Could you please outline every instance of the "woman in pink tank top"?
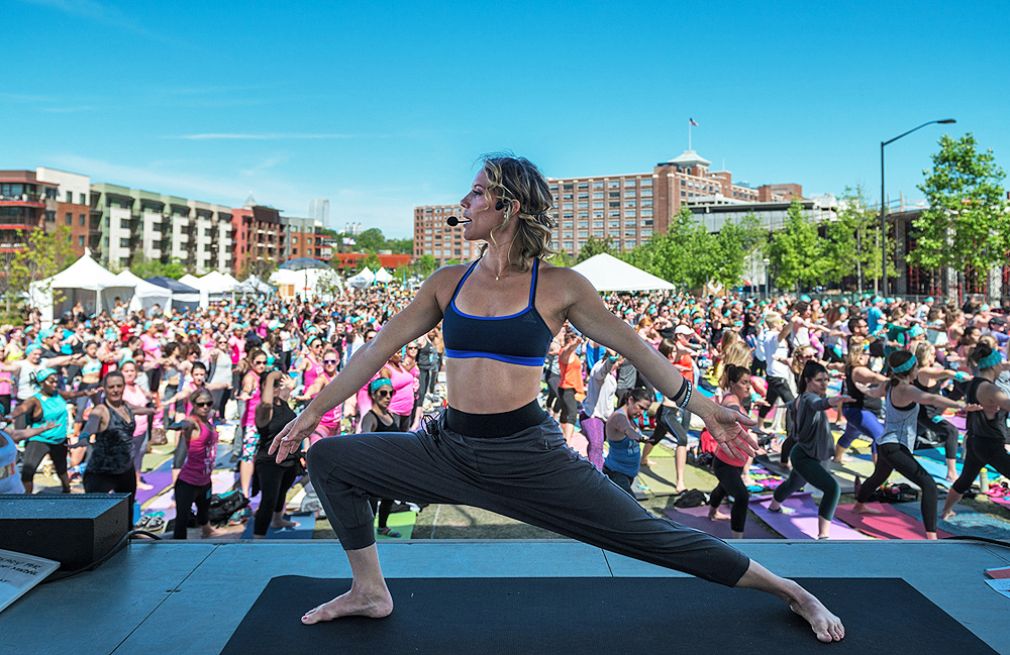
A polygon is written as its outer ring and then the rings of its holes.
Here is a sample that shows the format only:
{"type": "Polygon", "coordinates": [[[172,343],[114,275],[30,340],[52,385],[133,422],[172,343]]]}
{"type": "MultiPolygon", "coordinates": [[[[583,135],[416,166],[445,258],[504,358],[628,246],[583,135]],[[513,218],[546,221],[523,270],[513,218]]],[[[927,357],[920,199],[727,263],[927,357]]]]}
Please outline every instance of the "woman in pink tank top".
{"type": "Polygon", "coordinates": [[[415,390],[420,370],[415,365],[408,369],[402,360],[401,354],[398,350],[391,356],[383,370],[387,375],[380,377],[388,377],[392,384],[394,391],[392,400],[389,405],[389,410],[393,415],[398,427],[402,431],[408,431],[412,423],[412,414],[415,398],[415,390]]]}
{"type": "Polygon", "coordinates": [[[212,490],[211,478],[216,457],[218,435],[210,420],[213,403],[213,397],[207,389],[200,389],[192,397],[193,412],[186,417],[186,425],[179,436],[187,442],[187,454],[174,487],[177,512],[174,533],[174,539],[187,539],[188,518],[193,505],[197,507],[196,521],[201,530],[204,538],[218,536],[209,523],[209,509],[212,490]]]}
{"type": "MultiPolygon", "coordinates": [[[[339,353],[332,347],[326,349],[322,354],[322,363],[323,369],[311,386],[306,388],[304,395],[298,397],[297,400],[310,401],[337,375],[337,365],[339,361],[339,353]]],[[[310,445],[314,444],[321,439],[339,435],[341,431],[341,423],[343,415],[343,406],[339,404],[323,415],[310,438],[310,445]]]]}
{"type": "Polygon", "coordinates": [[[324,366],[320,359],[323,349],[323,342],[321,337],[317,335],[310,335],[306,342],[306,349],[299,369],[303,372],[303,381],[304,389],[308,389],[314,385],[317,379],[323,372],[324,366]]]}

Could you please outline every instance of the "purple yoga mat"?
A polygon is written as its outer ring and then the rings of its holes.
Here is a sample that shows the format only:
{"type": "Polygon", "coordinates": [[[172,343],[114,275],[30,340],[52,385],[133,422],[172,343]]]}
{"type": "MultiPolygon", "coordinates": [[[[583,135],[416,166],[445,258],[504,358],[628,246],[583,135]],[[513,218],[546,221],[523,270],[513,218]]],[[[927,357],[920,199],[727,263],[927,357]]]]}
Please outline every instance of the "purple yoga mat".
{"type": "MultiPolygon", "coordinates": [[[[698,507],[686,508],[670,508],[663,513],[673,521],[680,524],[709,534],[722,539],[732,539],[730,520],[713,521],[708,519],[709,505],[703,505],[698,507]]],[[[744,538],[759,539],[769,537],[767,533],[755,527],[752,520],[745,522],[744,533],[744,538]]],[[[720,509],[728,515],[730,508],[724,505],[720,509]]]]}
{"type": "Polygon", "coordinates": [[[152,470],[142,474],[142,478],[148,484],[152,485],[152,489],[146,490],[138,489],[136,493],[136,502],[141,505],[168,489],[172,484],[172,462],[170,458],[156,468],[152,470]]]}
{"type": "MultiPolygon", "coordinates": [[[[836,511],[836,516],[860,531],[872,537],[880,539],[925,539],[925,534],[922,522],[900,511],[891,505],[884,503],[868,503],[867,505],[880,512],[878,515],[862,514],[855,512],[853,504],[839,505],[836,511]]],[[[950,536],[950,534],[938,529],[938,537],[943,538],[950,536]]]]}
{"type": "MultiPolygon", "coordinates": [[[[818,505],[809,494],[793,495],[783,503],[783,507],[793,511],[789,514],[772,512],[768,509],[771,500],[763,500],[751,503],[750,509],[770,527],[787,539],[816,539],[818,534],[818,505]]],[[[832,522],[830,534],[832,539],[866,540],[870,538],[842,523],[837,518],[832,522]]]]}

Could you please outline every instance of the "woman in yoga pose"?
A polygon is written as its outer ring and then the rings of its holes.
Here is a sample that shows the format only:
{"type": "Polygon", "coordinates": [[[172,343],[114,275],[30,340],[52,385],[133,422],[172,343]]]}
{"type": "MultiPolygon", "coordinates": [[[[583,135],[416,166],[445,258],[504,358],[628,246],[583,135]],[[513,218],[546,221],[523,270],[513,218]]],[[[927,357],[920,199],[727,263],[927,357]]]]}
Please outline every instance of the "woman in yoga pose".
{"type": "Polygon", "coordinates": [[[871,391],[873,395],[885,397],[885,421],[883,433],[878,440],[878,455],[873,474],[857,489],[855,511],[872,514],[864,505],[876,489],[896,470],[915,484],[920,487],[923,522],[927,539],[936,540],[937,504],[937,494],[935,481],[915,459],[912,454],[917,436],[917,426],[920,404],[942,409],[955,409],[972,412],[982,409],[980,405],[954,401],[935,394],[925,392],[912,383],[917,379],[919,371],[917,359],[911,352],[900,350],[891,353],[887,362],[892,375],[888,383],[871,391]]]}
{"type": "Polygon", "coordinates": [[[487,241],[480,257],[469,265],[444,266],[425,281],[409,305],[390,319],[372,342],[357,350],[345,368],[271,444],[279,461],[311,435],[320,416],[361,388],[395,351],[443,321],[447,372],[448,409],[415,433],[369,433],[319,441],[307,451],[310,477],[351,565],[353,582],[349,591],[306,613],[301,620],[308,625],[352,614],[380,618],[392,613],[393,602],[379,566],[369,496],[390,497],[421,503],[469,504],[503,514],[600,547],[730,586],[755,588],[777,595],[809,623],[820,641],[838,641],[844,637],[842,622],[797,583],[775,575],[719,539],[654,516],[585,459],[566,447],[560,427],[538,405],[542,367],[551,339],[569,321],[588,338],[624,355],[660,392],[702,419],[720,446],[737,455],[753,454],[756,443],[741,425],[753,425],[753,421],[698,394],[672,365],[609,310],[589,281],[570,268],[551,266],[540,261],[550,254],[551,193],[544,175],[526,159],[498,155],[485,159],[462,203],[465,239],[487,241]]]}
{"type": "Polygon", "coordinates": [[[1000,352],[981,342],[972,351],[970,360],[979,371],[969,384],[966,395],[966,402],[981,405],[982,410],[968,414],[965,447],[965,459],[961,474],[948,492],[942,514],[945,519],[954,515],[953,508],[970,488],[972,483],[986,465],[991,466],[1004,476],[1010,477],[1010,455],[1005,448],[1008,436],[1007,419],[1010,409],[1010,397],[994,383],[1000,371],[1002,359],[1000,352]]]}

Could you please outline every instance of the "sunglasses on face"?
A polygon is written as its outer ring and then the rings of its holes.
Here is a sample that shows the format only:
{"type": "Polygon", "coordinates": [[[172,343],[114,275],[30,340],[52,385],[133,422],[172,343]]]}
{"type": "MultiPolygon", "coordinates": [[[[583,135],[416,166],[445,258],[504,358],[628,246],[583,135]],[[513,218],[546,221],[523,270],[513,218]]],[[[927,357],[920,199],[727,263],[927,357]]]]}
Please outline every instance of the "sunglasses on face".
{"type": "Polygon", "coordinates": [[[214,404],[213,403],[212,401],[207,401],[203,402],[198,402],[194,403],[194,407],[203,408],[210,407],[214,404]]]}
{"type": "Polygon", "coordinates": [[[338,360],[334,359],[324,359],[323,362],[325,364],[336,364],[338,360]]]}
{"type": "Polygon", "coordinates": [[[258,361],[254,361],[254,365],[266,365],[266,361],[264,360],[256,360],[258,361]]]}
{"type": "Polygon", "coordinates": [[[378,390],[375,395],[380,398],[389,397],[392,395],[392,392],[388,390],[378,390]]]}

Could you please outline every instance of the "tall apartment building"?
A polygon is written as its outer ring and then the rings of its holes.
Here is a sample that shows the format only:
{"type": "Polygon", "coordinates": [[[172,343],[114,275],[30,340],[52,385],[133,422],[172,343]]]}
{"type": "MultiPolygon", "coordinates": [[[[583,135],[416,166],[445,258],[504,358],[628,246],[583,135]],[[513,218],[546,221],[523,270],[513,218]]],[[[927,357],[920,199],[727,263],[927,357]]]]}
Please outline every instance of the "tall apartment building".
{"type": "Polygon", "coordinates": [[[285,227],[282,223],[280,212],[274,208],[255,204],[250,206],[233,209],[234,242],[235,246],[234,269],[236,275],[243,276],[248,273],[252,263],[257,261],[279,263],[285,260],[284,247],[285,227]]]}
{"type": "Polygon", "coordinates": [[[108,265],[122,268],[142,259],[157,260],[164,262],[178,260],[199,275],[215,270],[222,272],[233,272],[234,242],[231,209],[214,204],[103,183],[91,185],[91,207],[99,225],[101,257],[108,265]]]}
{"type": "Polygon", "coordinates": [[[24,248],[26,232],[56,221],[59,184],[38,179],[37,172],[29,170],[0,170],[0,255],[7,255],[24,248]]]}
{"type": "MultiPolygon", "coordinates": [[[[590,237],[609,238],[616,249],[624,251],[645,243],[656,233],[663,233],[668,229],[671,218],[688,202],[704,197],[733,202],[783,202],[802,195],[802,187],[796,184],[771,184],[756,188],[734,183],[730,171],[709,171],[710,162],[691,149],[668,161],[656,164],[650,172],[549,179],[557,225],[554,235],[555,247],[574,256],[590,237]]],[[[440,261],[473,258],[479,245],[463,241],[461,229],[446,227],[444,219],[461,211],[458,205],[433,205],[414,208],[414,256],[430,254],[440,261]]]]}
{"type": "Polygon", "coordinates": [[[65,227],[69,229],[71,245],[76,254],[83,255],[86,249],[90,249],[94,252],[100,248],[100,234],[98,222],[92,216],[90,202],[90,180],[88,176],[40,166],[36,171],[37,179],[57,185],[57,199],[55,215],[45,225],[47,230],[52,231],[58,227],[65,227]]]}
{"type": "Polygon", "coordinates": [[[303,258],[311,258],[323,261],[329,261],[333,254],[333,240],[323,233],[325,226],[325,221],[317,218],[302,218],[281,216],[280,219],[284,229],[284,235],[282,261],[290,259],[303,258]]]}

